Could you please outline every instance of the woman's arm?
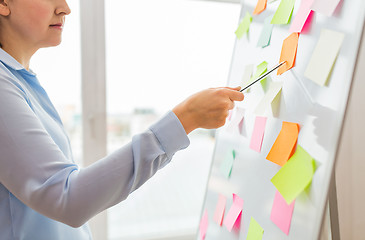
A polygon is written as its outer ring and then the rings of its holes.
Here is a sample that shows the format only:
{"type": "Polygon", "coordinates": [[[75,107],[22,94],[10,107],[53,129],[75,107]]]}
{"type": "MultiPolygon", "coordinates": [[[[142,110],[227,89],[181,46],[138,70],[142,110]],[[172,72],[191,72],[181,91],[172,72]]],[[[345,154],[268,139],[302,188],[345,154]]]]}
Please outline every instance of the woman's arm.
{"type": "MultiPolygon", "coordinates": [[[[93,216],[123,200],[133,191],[140,186],[171,160],[175,152],[188,146],[189,141],[185,133],[197,127],[204,127],[198,119],[203,116],[201,111],[191,107],[205,102],[198,97],[194,100],[189,100],[189,106],[175,108],[177,114],[170,112],[163,118],[144,133],[134,136],[130,143],[88,167],[81,169],[67,159],[44,128],[39,120],[27,103],[23,92],[7,78],[0,75],[0,182],[21,201],[41,214],[74,227],[78,227],[82,225],[93,216]],[[194,124],[190,125],[183,118],[188,117],[193,120],[194,124]],[[181,124],[176,115],[183,119],[181,124]]],[[[220,108],[223,117],[231,106],[220,108]]],[[[220,93],[222,98],[227,98],[226,94],[220,93]]],[[[209,118],[205,119],[205,123],[210,122],[209,118]]]]}

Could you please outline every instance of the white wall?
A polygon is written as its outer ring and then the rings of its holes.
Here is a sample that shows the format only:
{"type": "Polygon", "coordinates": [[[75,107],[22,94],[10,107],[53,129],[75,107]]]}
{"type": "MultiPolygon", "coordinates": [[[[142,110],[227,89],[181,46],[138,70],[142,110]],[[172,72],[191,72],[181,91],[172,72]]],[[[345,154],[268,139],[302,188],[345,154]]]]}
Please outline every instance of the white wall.
{"type": "Polygon", "coordinates": [[[338,154],[336,170],[336,179],[339,213],[340,235],[342,240],[364,239],[365,233],[365,220],[364,216],[365,212],[365,160],[364,153],[365,143],[364,139],[365,133],[364,121],[365,117],[365,107],[364,103],[365,81],[365,32],[364,30],[358,60],[348,104],[347,114],[346,114],[342,136],[338,154]]]}

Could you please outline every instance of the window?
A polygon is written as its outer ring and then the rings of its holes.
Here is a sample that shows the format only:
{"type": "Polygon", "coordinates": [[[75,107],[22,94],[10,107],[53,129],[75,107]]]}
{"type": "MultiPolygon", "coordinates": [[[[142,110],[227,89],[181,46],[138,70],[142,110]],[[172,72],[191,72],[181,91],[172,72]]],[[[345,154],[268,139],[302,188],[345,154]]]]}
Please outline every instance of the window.
{"type": "MultiPolygon", "coordinates": [[[[239,18],[240,4],[235,4],[209,1],[167,0],[142,0],[138,1],[116,0],[105,0],[106,29],[107,102],[108,134],[108,151],[111,152],[130,141],[132,136],[144,130],[166,112],[191,94],[206,88],[226,85],[235,36],[234,32],[239,18]]],[[[213,131],[197,130],[190,135],[191,145],[187,150],[177,153],[172,162],[126,200],[108,211],[109,239],[171,239],[175,237],[195,236],[198,226],[214,144],[213,131]]]]}
{"type": "Polygon", "coordinates": [[[31,69],[36,73],[39,80],[42,85],[47,91],[50,98],[60,115],[71,142],[74,159],[78,164],[82,164],[82,130],[81,107],[81,98],[80,94],[81,78],[80,31],[80,26],[79,1],[67,1],[72,10],[72,14],[66,17],[66,22],[61,45],[54,48],[48,48],[39,50],[34,56],[31,63],[31,69]]]}

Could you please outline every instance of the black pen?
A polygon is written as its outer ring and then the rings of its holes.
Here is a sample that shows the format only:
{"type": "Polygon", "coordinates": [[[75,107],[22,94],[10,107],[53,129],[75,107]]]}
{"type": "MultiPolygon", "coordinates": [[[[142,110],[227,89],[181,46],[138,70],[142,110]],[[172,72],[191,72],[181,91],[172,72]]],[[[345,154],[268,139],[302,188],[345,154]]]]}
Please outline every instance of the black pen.
{"type": "Polygon", "coordinates": [[[263,79],[265,78],[271,73],[277,69],[285,63],[285,61],[282,62],[278,64],[274,67],[268,71],[266,72],[257,79],[239,91],[242,92],[247,89],[249,88],[257,82],[258,82],[263,79]]]}

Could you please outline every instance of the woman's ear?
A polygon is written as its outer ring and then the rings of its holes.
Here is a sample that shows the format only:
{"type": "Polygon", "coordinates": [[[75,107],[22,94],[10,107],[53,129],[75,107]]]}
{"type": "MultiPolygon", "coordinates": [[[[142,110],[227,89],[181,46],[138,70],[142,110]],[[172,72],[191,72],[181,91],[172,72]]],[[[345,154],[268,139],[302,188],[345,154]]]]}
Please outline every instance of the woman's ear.
{"type": "Polygon", "coordinates": [[[0,15],[2,16],[6,16],[10,15],[10,9],[8,5],[8,0],[0,0],[0,15]]]}

